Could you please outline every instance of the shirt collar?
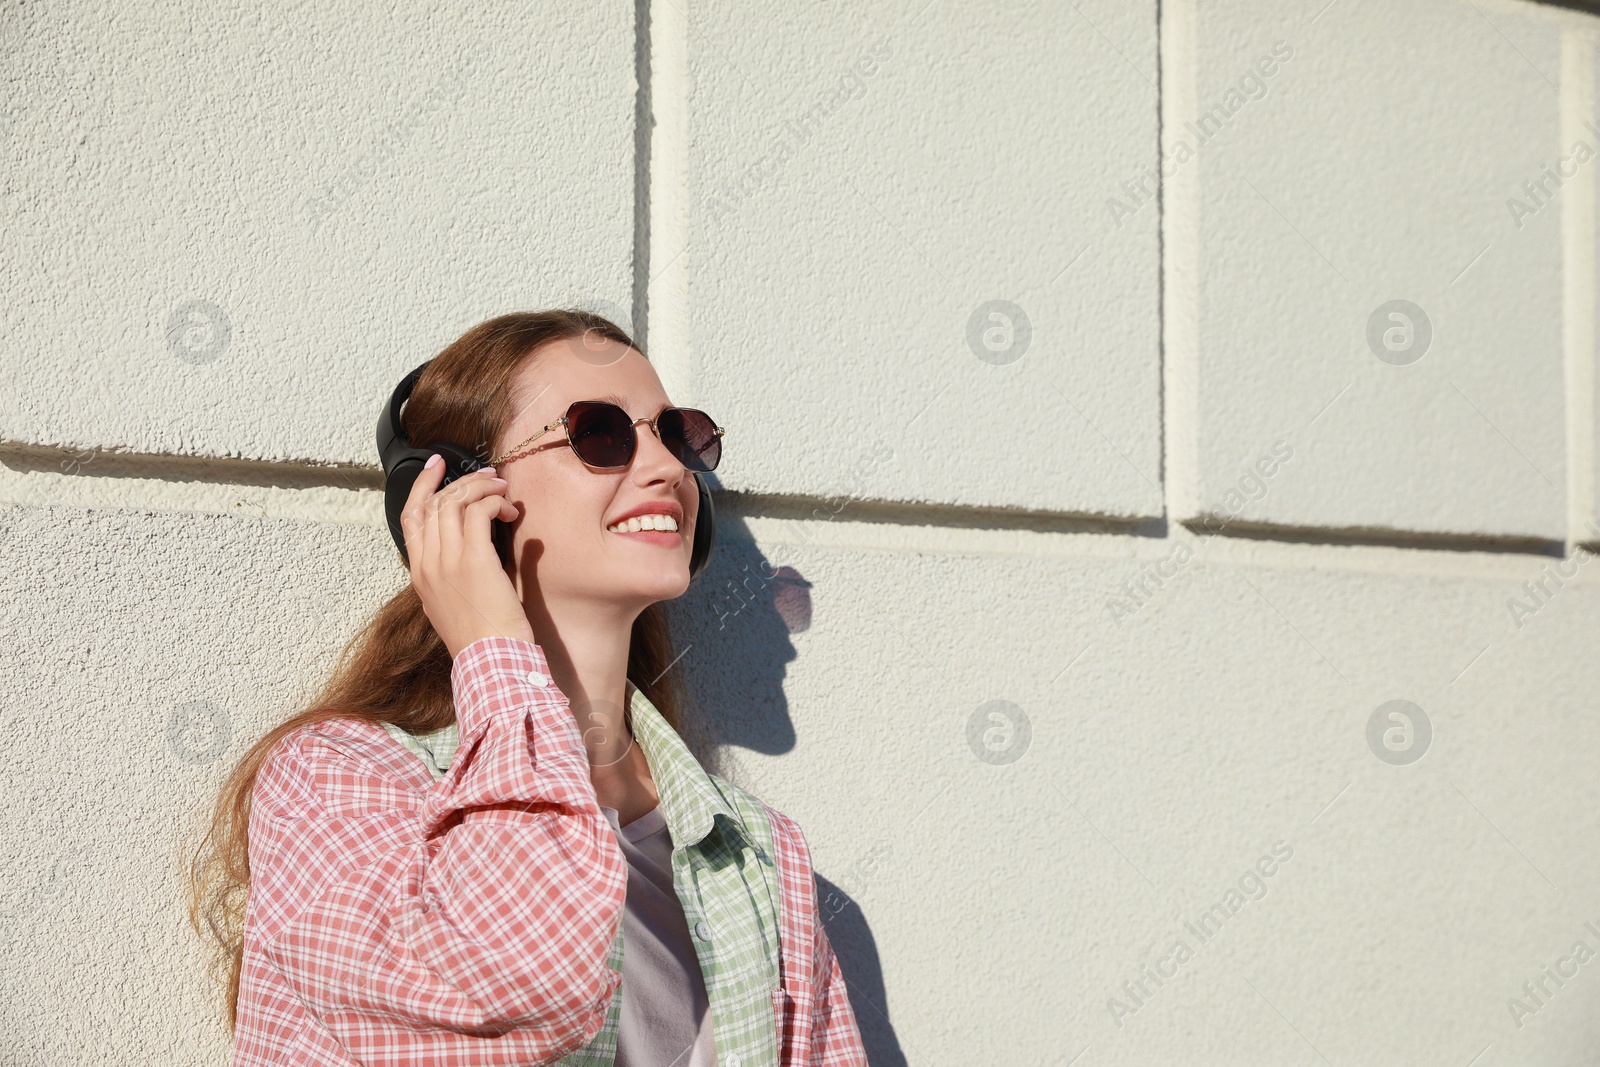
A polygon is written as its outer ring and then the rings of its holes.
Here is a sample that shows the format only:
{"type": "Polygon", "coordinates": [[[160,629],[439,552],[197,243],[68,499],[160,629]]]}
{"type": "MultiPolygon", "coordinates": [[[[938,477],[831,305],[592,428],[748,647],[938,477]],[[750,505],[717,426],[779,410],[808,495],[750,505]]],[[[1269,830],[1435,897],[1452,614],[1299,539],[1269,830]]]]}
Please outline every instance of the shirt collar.
{"type": "Polygon", "coordinates": [[[645,754],[674,845],[679,847],[700,843],[714,828],[716,815],[723,814],[726,825],[745,838],[740,819],[712,777],[705,771],[677,732],[642,691],[630,682],[632,693],[630,708],[632,732],[645,754]]]}

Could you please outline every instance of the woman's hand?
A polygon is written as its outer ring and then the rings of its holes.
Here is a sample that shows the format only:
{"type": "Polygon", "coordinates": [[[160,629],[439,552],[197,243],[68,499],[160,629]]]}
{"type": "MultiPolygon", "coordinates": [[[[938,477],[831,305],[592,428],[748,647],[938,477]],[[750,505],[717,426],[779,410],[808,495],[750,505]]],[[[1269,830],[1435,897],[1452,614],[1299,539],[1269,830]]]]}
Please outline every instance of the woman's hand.
{"type": "Polygon", "coordinates": [[[491,467],[474,471],[438,491],[446,464],[435,454],[416,479],[400,517],[413,584],[419,593],[425,612],[453,659],[463,648],[482,637],[499,635],[534,641],[534,634],[511,580],[501,564],[489,534],[492,519],[515,520],[517,508],[502,495],[508,484],[491,467]]]}

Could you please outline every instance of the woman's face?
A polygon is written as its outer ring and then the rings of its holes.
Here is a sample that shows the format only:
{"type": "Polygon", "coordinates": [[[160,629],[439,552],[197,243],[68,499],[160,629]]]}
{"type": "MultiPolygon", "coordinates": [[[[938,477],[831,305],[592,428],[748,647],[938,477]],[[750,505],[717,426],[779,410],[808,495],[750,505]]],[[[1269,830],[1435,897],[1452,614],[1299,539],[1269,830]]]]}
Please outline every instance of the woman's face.
{"type": "MultiPolygon", "coordinates": [[[[526,447],[538,449],[506,462],[498,472],[508,483],[506,495],[522,514],[514,524],[515,587],[526,604],[530,576],[542,601],[603,600],[635,613],[652,603],[682,595],[689,583],[689,564],[698,509],[698,490],[693,475],[669,452],[648,425],[636,425],[637,447],[630,465],[621,471],[590,468],[566,444],[566,427],[558,425],[526,447]],[[678,532],[615,533],[607,527],[644,506],[665,506],[677,518],[678,532]]],[[[639,351],[592,333],[545,344],[515,372],[510,384],[512,418],[490,454],[497,456],[561,417],[573,401],[608,399],[624,408],[632,418],[654,418],[670,402],[652,365],[639,351]]]]}

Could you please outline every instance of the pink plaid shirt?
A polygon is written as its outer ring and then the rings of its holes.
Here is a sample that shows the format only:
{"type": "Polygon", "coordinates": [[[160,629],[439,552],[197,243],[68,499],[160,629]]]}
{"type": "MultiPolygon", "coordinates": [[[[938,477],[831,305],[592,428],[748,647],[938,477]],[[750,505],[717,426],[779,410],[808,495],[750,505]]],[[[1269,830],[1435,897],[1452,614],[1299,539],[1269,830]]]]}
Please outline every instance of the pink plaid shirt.
{"type": "MultiPolygon", "coordinates": [[[[598,805],[577,724],[538,644],[488,636],[460,651],[451,674],[460,741],[448,771],[436,782],[421,762],[377,724],[345,717],[303,727],[283,739],[264,762],[254,790],[249,823],[250,885],[237,1022],[230,1067],[277,1065],[550,1065],[597,1035],[622,976],[606,960],[622,919],[628,871],[614,832],[598,805]]],[[[772,827],[780,900],[780,987],[771,993],[780,1064],[786,1067],[868,1067],[843,975],[817,913],[816,888],[807,842],[795,821],[763,803],[772,827]]]]}

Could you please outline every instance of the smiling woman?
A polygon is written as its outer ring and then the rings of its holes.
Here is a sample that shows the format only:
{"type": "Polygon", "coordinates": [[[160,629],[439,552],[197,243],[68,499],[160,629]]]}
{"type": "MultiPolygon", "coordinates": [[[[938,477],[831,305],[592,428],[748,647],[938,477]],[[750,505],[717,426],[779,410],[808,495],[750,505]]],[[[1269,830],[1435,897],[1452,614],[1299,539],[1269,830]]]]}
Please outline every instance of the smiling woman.
{"type": "Polygon", "coordinates": [[[191,877],[193,925],[212,941],[228,986],[227,1020],[234,1031],[232,1064],[612,1064],[645,1067],[867,1064],[842,974],[817,912],[815,879],[804,834],[790,818],[700,765],[680,736],[684,716],[675,652],[661,603],[686,591],[703,500],[699,475],[719,462],[722,428],[672,406],[645,354],[613,323],[589,313],[563,310],[505,315],[474,327],[423,368],[398,415],[397,449],[421,443],[450,455],[410,467],[399,526],[410,582],[373,616],[310,705],[257,741],[227,778],[191,877]]]}

